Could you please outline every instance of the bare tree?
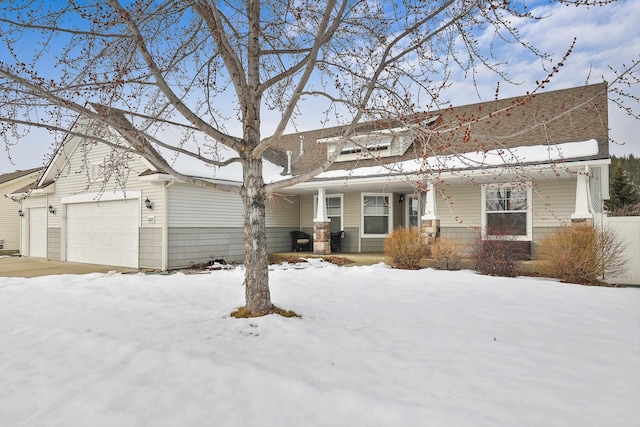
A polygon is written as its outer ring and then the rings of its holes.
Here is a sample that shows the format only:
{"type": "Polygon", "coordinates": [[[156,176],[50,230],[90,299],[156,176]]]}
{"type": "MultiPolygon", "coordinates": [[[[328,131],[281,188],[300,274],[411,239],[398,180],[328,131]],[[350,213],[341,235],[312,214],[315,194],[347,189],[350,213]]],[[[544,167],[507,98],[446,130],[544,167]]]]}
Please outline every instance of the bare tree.
{"type": "MultiPolygon", "coordinates": [[[[130,143],[130,150],[152,161],[164,171],[196,185],[239,193],[245,206],[246,309],[253,315],[272,313],[268,282],[265,222],[265,202],[275,191],[307,180],[328,168],[340,153],[340,148],[319,167],[276,183],[265,183],[262,174],[263,155],[286,131],[294,127],[311,103],[322,106],[322,121],[343,125],[344,144],[362,121],[395,119],[438,105],[438,91],[447,86],[450,67],[461,67],[471,79],[480,66],[488,68],[507,81],[502,58],[494,56],[500,43],[516,44],[541,58],[546,65],[555,60],[522,39],[512,20],[537,19],[522,2],[453,0],[385,2],[365,0],[245,0],[177,0],[141,1],[95,0],[60,2],[34,0],[0,5],[0,34],[9,59],[0,62],[0,127],[7,149],[31,127],[43,127],[64,136],[78,116],[117,129],[130,143]],[[219,168],[240,162],[243,170],[242,186],[238,188],[179,174],[154,148],[178,152],[219,168]],[[182,126],[185,137],[176,141],[160,138],[158,131],[169,123],[182,126]],[[278,119],[267,136],[262,116],[275,111],[278,119]],[[198,149],[190,149],[185,140],[197,136],[198,149]],[[225,157],[219,147],[224,146],[236,154],[225,157]]],[[[567,0],[561,2],[581,6],[608,3],[595,0],[567,0]]],[[[88,137],[98,138],[87,129],[88,137]]]]}

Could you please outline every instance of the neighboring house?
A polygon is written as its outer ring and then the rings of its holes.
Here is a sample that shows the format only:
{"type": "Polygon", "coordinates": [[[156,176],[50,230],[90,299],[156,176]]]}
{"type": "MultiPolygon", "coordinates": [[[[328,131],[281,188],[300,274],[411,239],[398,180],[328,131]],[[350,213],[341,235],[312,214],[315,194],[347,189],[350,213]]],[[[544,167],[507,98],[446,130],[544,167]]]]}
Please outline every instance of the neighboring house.
{"type": "Polygon", "coordinates": [[[20,205],[7,196],[19,189],[24,187],[33,182],[41,171],[41,168],[34,168],[0,175],[0,253],[16,253],[19,251],[20,239],[20,205]]]}
{"type": "MultiPolygon", "coordinates": [[[[608,198],[608,143],[607,88],[605,83],[418,114],[403,121],[367,123],[360,126],[328,171],[307,182],[287,188],[269,206],[267,214],[268,251],[286,251],[291,249],[290,231],[301,230],[313,235],[322,244],[328,231],[344,231],[341,247],[342,252],[382,252],[385,237],[395,226],[420,227],[430,241],[439,236],[470,242],[479,234],[485,239],[508,239],[523,242],[535,253],[535,243],[545,234],[574,221],[597,221],[602,210],[602,200],[608,198]]],[[[32,190],[13,196],[23,200],[22,254],[53,259],[165,270],[221,258],[231,262],[243,259],[243,207],[239,196],[190,185],[164,173],[144,159],[87,139],[71,137],[62,145],[32,190]]],[[[341,140],[341,126],[283,136],[268,154],[265,164],[282,175],[304,172],[324,162],[341,140]]],[[[327,253],[326,246],[315,246],[317,253],[327,253]]],[[[110,130],[113,141],[125,141],[110,130]]],[[[188,168],[181,173],[198,175],[188,168]]]]}

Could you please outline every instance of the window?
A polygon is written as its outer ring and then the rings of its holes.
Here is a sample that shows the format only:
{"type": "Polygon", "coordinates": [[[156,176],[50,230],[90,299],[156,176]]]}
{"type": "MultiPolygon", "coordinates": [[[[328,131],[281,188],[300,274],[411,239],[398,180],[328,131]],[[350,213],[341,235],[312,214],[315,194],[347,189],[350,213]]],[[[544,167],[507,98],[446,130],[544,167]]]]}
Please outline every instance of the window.
{"type": "MultiPolygon", "coordinates": [[[[346,144],[341,150],[339,155],[336,161],[340,161],[355,160],[363,158],[375,158],[388,157],[392,155],[392,141],[391,137],[387,137],[381,140],[351,142],[346,144]]],[[[327,152],[327,156],[330,157],[337,148],[337,144],[330,144],[327,152]]]]}
{"type": "Polygon", "coordinates": [[[530,207],[531,191],[531,186],[527,184],[501,184],[499,185],[489,185],[483,186],[483,233],[485,238],[495,238],[514,237],[519,240],[531,240],[531,211],[530,207]]]}
{"type": "Polygon", "coordinates": [[[420,226],[420,203],[421,201],[419,196],[414,194],[407,197],[407,227],[411,227],[415,228],[420,226]]]}
{"type": "Polygon", "coordinates": [[[392,222],[390,206],[390,196],[386,195],[368,194],[362,194],[362,204],[363,208],[362,223],[363,237],[384,237],[390,232],[390,225],[392,222]]]}
{"type": "MultiPolygon", "coordinates": [[[[330,195],[325,197],[327,214],[328,218],[331,220],[331,232],[343,231],[342,220],[343,215],[342,204],[342,195],[330,195]]],[[[317,196],[314,196],[314,217],[317,210],[317,196]]]]}
{"type": "Polygon", "coordinates": [[[91,163],[90,166],[90,175],[91,179],[96,179],[104,176],[104,172],[105,170],[104,165],[103,163],[97,164],[99,163],[91,163]]]}
{"type": "Polygon", "coordinates": [[[405,153],[415,138],[415,134],[412,130],[412,127],[397,127],[388,129],[376,130],[360,134],[352,135],[348,138],[348,142],[345,142],[343,136],[336,136],[317,139],[318,143],[327,144],[327,157],[332,156],[336,150],[341,149],[336,161],[338,162],[373,158],[377,159],[387,157],[402,155],[405,153]],[[338,148],[343,142],[344,146],[338,148]]]}

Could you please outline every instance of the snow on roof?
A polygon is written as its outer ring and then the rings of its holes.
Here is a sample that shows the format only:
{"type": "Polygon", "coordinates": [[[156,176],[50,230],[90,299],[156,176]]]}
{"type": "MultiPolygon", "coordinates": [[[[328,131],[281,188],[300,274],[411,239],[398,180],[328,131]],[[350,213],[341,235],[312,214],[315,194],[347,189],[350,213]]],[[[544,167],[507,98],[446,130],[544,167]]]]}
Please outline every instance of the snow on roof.
{"type": "Polygon", "coordinates": [[[357,168],[350,170],[331,170],[318,175],[315,179],[326,179],[350,177],[363,177],[379,175],[388,175],[392,173],[415,173],[426,170],[444,170],[477,169],[504,166],[514,166],[519,164],[542,163],[556,162],[596,155],[598,151],[598,142],[594,139],[583,141],[558,144],[527,146],[505,149],[469,152],[455,155],[433,156],[426,159],[416,159],[395,163],[357,168]]]}
{"type": "MultiPolygon", "coordinates": [[[[172,157],[168,156],[166,157],[169,164],[178,172],[185,175],[208,179],[217,179],[233,181],[240,183],[243,177],[242,167],[240,163],[234,163],[227,166],[220,167],[212,166],[192,157],[180,154],[172,157]]],[[[278,166],[263,158],[263,178],[266,183],[279,181],[291,177],[281,175],[282,167],[278,166]]]]}
{"type": "MultiPolygon", "coordinates": [[[[156,146],[158,152],[174,170],[184,175],[212,180],[223,180],[241,183],[243,178],[242,164],[238,162],[220,167],[209,164],[188,155],[177,153],[168,149],[156,146]]],[[[176,146],[194,153],[200,153],[204,157],[222,162],[238,156],[233,150],[202,135],[197,136],[191,135],[185,138],[178,126],[166,125],[155,132],[155,136],[164,141],[173,141],[176,146]]],[[[263,177],[266,183],[278,181],[288,177],[281,176],[282,168],[263,158],[263,177]]]]}

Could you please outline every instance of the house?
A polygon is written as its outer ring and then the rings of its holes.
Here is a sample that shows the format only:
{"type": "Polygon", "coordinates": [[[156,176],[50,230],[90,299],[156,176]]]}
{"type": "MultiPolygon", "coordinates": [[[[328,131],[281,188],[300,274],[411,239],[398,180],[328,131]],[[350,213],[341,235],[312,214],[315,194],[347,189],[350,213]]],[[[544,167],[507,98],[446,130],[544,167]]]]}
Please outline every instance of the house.
{"type": "MultiPolygon", "coordinates": [[[[577,221],[594,223],[602,212],[602,200],[608,198],[608,145],[607,84],[599,84],[422,113],[398,120],[363,123],[343,146],[342,127],[327,128],[283,136],[266,155],[267,180],[311,170],[340,149],[333,167],[311,180],[286,188],[267,209],[267,239],[269,252],[291,250],[291,231],[303,231],[314,236],[313,251],[324,254],[330,252],[329,231],[343,231],[342,252],[382,252],[385,237],[394,227],[419,227],[429,241],[441,236],[469,243],[480,233],[483,239],[510,239],[524,244],[535,255],[535,242],[554,229],[577,221]]],[[[60,260],[165,270],[222,258],[228,261],[242,261],[244,254],[243,208],[239,195],[198,187],[166,174],[146,158],[74,135],[63,143],[31,191],[13,195],[22,201],[22,254],[60,260]]],[[[126,148],[127,140],[110,128],[106,136],[126,148]]],[[[240,186],[237,180],[210,177],[210,181],[240,186]]],[[[197,175],[192,168],[183,173],[197,175]]]]}
{"type": "MultiPolygon", "coordinates": [[[[300,229],[310,234],[317,228],[315,221],[324,217],[318,210],[317,198],[325,198],[325,210],[332,230],[344,230],[342,250],[348,252],[381,252],[385,236],[396,227],[420,227],[427,239],[442,237],[456,239],[463,243],[472,242],[480,232],[482,239],[506,239],[523,242],[529,252],[535,254],[535,244],[541,237],[559,227],[575,222],[598,221],[602,212],[602,201],[608,198],[608,142],[607,85],[603,83],[464,106],[418,115],[402,122],[364,124],[341,150],[332,168],[311,180],[291,187],[285,192],[300,197],[300,229]]],[[[284,137],[275,148],[290,153],[290,167],[293,174],[313,168],[329,156],[341,140],[341,127],[311,131],[284,137]]]]}
{"type": "Polygon", "coordinates": [[[25,170],[20,170],[13,172],[0,175],[0,254],[13,254],[19,252],[20,236],[20,206],[7,196],[19,189],[24,187],[33,182],[41,171],[41,167],[25,170]]]}
{"type": "MultiPolygon", "coordinates": [[[[57,260],[157,270],[176,269],[220,259],[230,262],[244,259],[244,239],[243,205],[239,195],[187,184],[160,171],[156,165],[142,157],[126,151],[128,142],[113,129],[99,129],[100,136],[123,146],[123,151],[92,139],[75,136],[67,138],[60,146],[38,180],[28,189],[11,194],[18,201],[23,212],[22,222],[21,251],[22,255],[57,260]]],[[[285,202],[268,206],[267,213],[269,251],[284,251],[290,249],[290,231],[299,226],[297,202],[285,202]]],[[[211,182],[240,186],[238,182],[215,178],[211,182]]],[[[80,119],[74,126],[86,126],[80,119]]]]}

